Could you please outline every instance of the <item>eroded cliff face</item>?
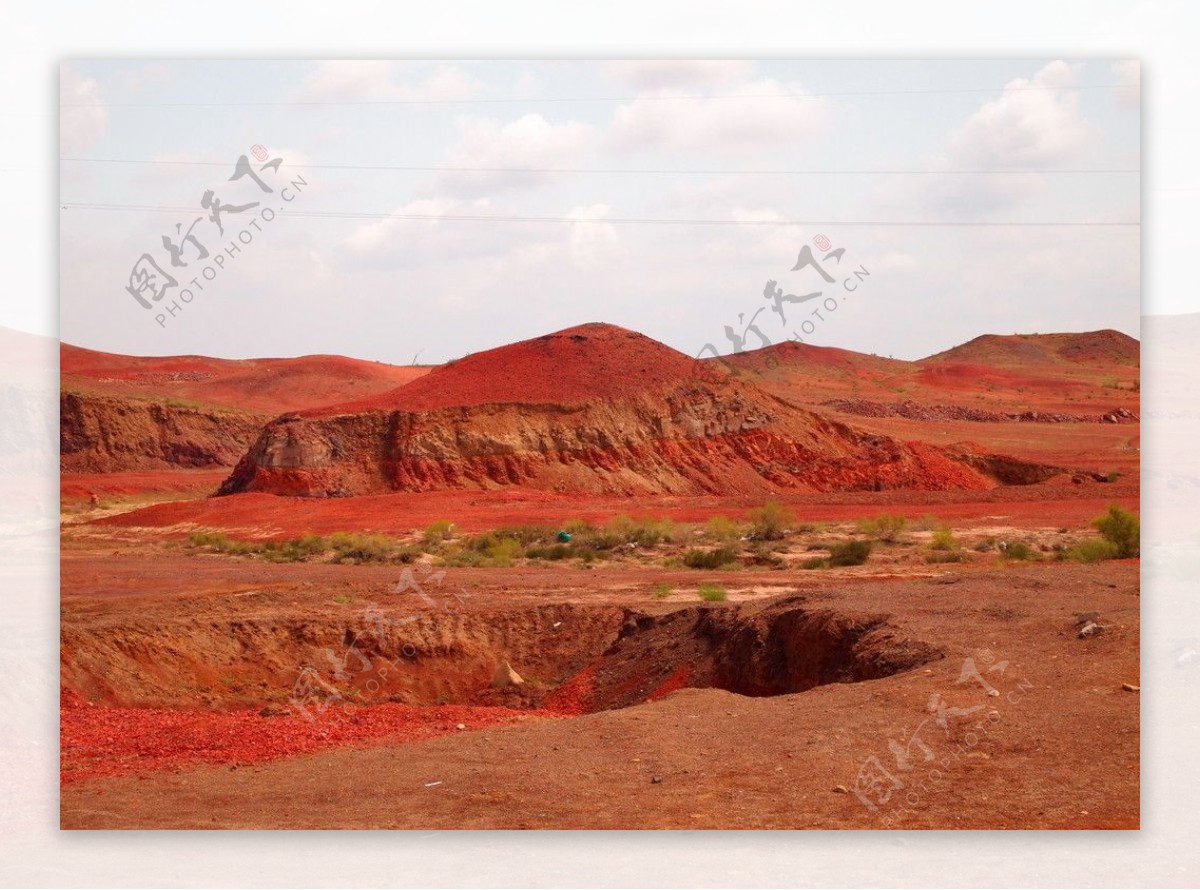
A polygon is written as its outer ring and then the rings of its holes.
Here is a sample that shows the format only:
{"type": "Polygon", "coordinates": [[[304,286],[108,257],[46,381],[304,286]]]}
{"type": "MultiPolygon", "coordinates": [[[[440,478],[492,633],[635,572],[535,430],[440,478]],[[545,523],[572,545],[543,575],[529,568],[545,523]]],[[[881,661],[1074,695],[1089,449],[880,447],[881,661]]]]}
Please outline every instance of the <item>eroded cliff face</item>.
{"type": "Polygon", "coordinates": [[[755,397],[732,386],[727,393],[683,388],[661,399],[648,396],[570,406],[492,405],[442,409],[428,412],[382,411],[318,418],[289,415],[270,423],[218,492],[260,491],[316,497],[522,485],[537,489],[605,494],[758,494],[784,489],[825,491],[888,488],[987,488],[994,482],[933,448],[861,434],[842,424],[768,398],[755,397]]]}
{"type": "Polygon", "coordinates": [[[206,468],[234,466],[260,433],[265,418],[258,414],[222,410],[214,408],[177,406],[161,402],[63,392],[60,396],[60,467],[65,472],[100,472],[184,468],[206,468]]]}
{"type": "Polygon", "coordinates": [[[586,325],[463,358],[377,399],[286,415],[267,425],[218,493],[257,491],[313,497],[351,496],[376,493],[522,486],[541,490],[606,495],[763,495],[783,490],[984,489],[998,484],[984,461],[968,462],[934,446],[871,435],[788,402],[724,368],[701,363],[637,333],[607,325],[586,325]]]}

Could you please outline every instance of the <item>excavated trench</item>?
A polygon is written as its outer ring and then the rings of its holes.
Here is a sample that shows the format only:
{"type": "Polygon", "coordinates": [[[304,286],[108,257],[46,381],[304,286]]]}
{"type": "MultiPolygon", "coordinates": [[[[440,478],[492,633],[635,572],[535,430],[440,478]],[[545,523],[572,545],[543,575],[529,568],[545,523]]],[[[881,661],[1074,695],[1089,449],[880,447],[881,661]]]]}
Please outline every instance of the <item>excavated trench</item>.
{"type": "Polygon", "coordinates": [[[886,615],[840,611],[811,606],[800,596],[766,604],[687,607],[655,614],[627,608],[556,605],[516,609],[418,613],[405,616],[360,613],[354,620],[269,616],[223,621],[182,618],[168,625],[131,618],[85,626],[63,622],[61,662],[63,687],[89,701],[123,706],[228,709],[254,707],[277,713],[318,701],[337,700],[365,705],[380,703],[500,705],[578,714],[624,707],[659,698],[679,688],[717,688],[748,696],[770,696],[801,692],[821,685],[883,678],[942,657],[940,649],[907,636],[886,615]]]}

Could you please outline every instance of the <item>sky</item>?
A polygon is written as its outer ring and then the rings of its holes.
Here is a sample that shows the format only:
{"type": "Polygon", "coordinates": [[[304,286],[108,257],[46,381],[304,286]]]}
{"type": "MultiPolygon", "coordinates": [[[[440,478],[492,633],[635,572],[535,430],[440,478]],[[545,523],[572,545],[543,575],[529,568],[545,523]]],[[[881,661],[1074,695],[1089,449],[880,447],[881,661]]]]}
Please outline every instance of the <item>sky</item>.
{"type": "Polygon", "coordinates": [[[60,328],[63,341],[103,351],[145,355],[198,354],[235,358],[333,353],[394,363],[432,363],[594,320],[634,329],[692,355],[795,340],[908,359],[920,358],[981,335],[1117,329],[1137,337],[1140,311],[1140,86],[1136,61],[1046,59],[991,61],[70,61],[60,68],[60,328]]]}

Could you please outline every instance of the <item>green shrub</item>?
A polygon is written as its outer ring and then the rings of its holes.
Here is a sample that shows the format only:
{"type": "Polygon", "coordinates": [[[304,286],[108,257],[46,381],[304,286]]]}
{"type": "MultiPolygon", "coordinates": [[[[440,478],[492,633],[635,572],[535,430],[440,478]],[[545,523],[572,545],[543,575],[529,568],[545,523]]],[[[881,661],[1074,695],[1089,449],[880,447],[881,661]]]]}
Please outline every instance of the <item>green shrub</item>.
{"type": "Polygon", "coordinates": [[[794,515],[778,501],[770,500],[762,507],[751,512],[750,517],[751,525],[750,536],[758,540],[779,540],[784,537],[786,529],[794,520],[794,515]]]}
{"type": "Polygon", "coordinates": [[[639,547],[652,548],[665,541],[672,541],[678,534],[672,521],[668,519],[659,520],[647,519],[634,520],[626,516],[620,516],[608,523],[605,530],[608,534],[613,535],[623,544],[633,544],[639,547]]]}
{"type": "Polygon", "coordinates": [[[871,543],[867,541],[853,540],[834,545],[830,549],[829,565],[834,566],[853,566],[865,564],[872,549],[871,543]]]}
{"type": "Polygon", "coordinates": [[[1036,554],[1028,544],[1019,541],[1010,543],[1007,546],[1002,552],[1002,558],[1017,561],[1023,561],[1037,558],[1036,554]]]}
{"type": "Polygon", "coordinates": [[[925,555],[924,561],[928,564],[938,564],[957,563],[965,561],[965,557],[961,550],[952,550],[948,551],[935,551],[925,555]]]}
{"type": "Polygon", "coordinates": [[[399,544],[393,540],[380,535],[363,535],[344,532],[337,532],[330,536],[329,543],[334,553],[332,562],[360,564],[369,563],[385,563],[399,561],[399,544]]]}
{"type": "Polygon", "coordinates": [[[558,543],[548,546],[534,546],[527,549],[525,555],[529,559],[542,559],[554,561],[560,560],[568,557],[571,553],[571,549],[565,544],[558,543]]]}
{"type": "Polygon", "coordinates": [[[732,547],[721,547],[713,550],[692,549],[683,554],[682,561],[685,566],[695,569],[714,569],[735,561],[738,556],[732,547]]]}
{"type": "Polygon", "coordinates": [[[1115,546],[1117,558],[1139,557],[1140,553],[1140,522],[1137,516],[1115,504],[1110,505],[1106,514],[1095,519],[1091,523],[1100,533],[1103,538],[1115,546]]]}
{"type": "Polygon", "coordinates": [[[958,546],[951,530],[948,526],[943,525],[934,530],[931,538],[930,549],[937,551],[951,551],[956,550],[958,546]]]}
{"type": "Polygon", "coordinates": [[[1116,558],[1119,552],[1117,545],[1110,541],[1102,539],[1090,538],[1079,542],[1073,547],[1066,551],[1066,558],[1083,563],[1093,563],[1116,558]]]}
{"type": "Polygon", "coordinates": [[[884,542],[894,542],[907,525],[907,521],[904,517],[884,514],[872,519],[860,520],[858,524],[860,531],[868,536],[884,542]]]}
{"type": "Polygon", "coordinates": [[[653,589],[653,596],[657,599],[667,599],[673,592],[672,586],[666,583],[658,583],[653,589]]]}
{"type": "Polygon", "coordinates": [[[427,546],[436,546],[452,538],[455,531],[455,524],[447,520],[439,520],[430,524],[424,531],[422,538],[422,543],[427,546]]]}
{"type": "Polygon", "coordinates": [[[739,539],[741,535],[740,526],[728,517],[721,515],[710,517],[705,526],[705,535],[708,539],[721,542],[731,542],[739,539]]]}
{"type": "Polygon", "coordinates": [[[487,550],[487,557],[495,567],[507,567],[511,566],[515,558],[522,553],[522,544],[514,538],[503,537],[496,540],[487,550]]]}
{"type": "Polygon", "coordinates": [[[801,568],[808,570],[824,568],[829,567],[829,561],[823,557],[813,557],[803,560],[800,564],[801,568]]]}
{"type": "Polygon", "coordinates": [[[529,525],[521,525],[494,529],[494,535],[499,538],[512,539],[517,541],[523,546],[528,546],[536,544],[548,544],[556,541],[557,529],[545,526],[529,525]]]}
{"type": "Polygon", "coordinates": [[[720,585],[708,583],[698,585],[697,593],[705,602],[724,602],[727,598],[727,590],[720,585]]]}

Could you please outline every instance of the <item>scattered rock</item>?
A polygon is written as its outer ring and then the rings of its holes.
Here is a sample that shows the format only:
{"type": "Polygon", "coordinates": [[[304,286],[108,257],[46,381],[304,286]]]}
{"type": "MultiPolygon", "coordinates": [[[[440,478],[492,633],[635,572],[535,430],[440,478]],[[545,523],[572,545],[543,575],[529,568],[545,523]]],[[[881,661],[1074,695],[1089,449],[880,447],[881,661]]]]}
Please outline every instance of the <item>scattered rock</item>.
{"type": "Polygon", "coordinates": [[[651,784],[661,784],[663,780],[661,776],[655,776],[651,777],[651,784]]]}
{"type": "Polygon", "coordinates": [[[1104,627],[1093,622],[1087,622],[1081,629],[1078,634],[1078,638],[1083,639],[1098,635],[1104,632],[1104,627]]]}
{"type": "Polygon", "coordinates": [[[467,728],[465,724],[461,723],[460,723],[456,725],[456,729],[461,731],[466,729],[467,728]]]}
{"type": "Polygon", "coordinates": [[[832,789],[834,793],[844,794],[848,793],[848,789],[843,785],[839,784],[832,789]]]}
{"type": "Polygon", "coordinates": [[[1140,686],[1129,683],[1123,683],[1121,688],[1125,691],[1132,692],[1140,692],[1140,686]]]}

